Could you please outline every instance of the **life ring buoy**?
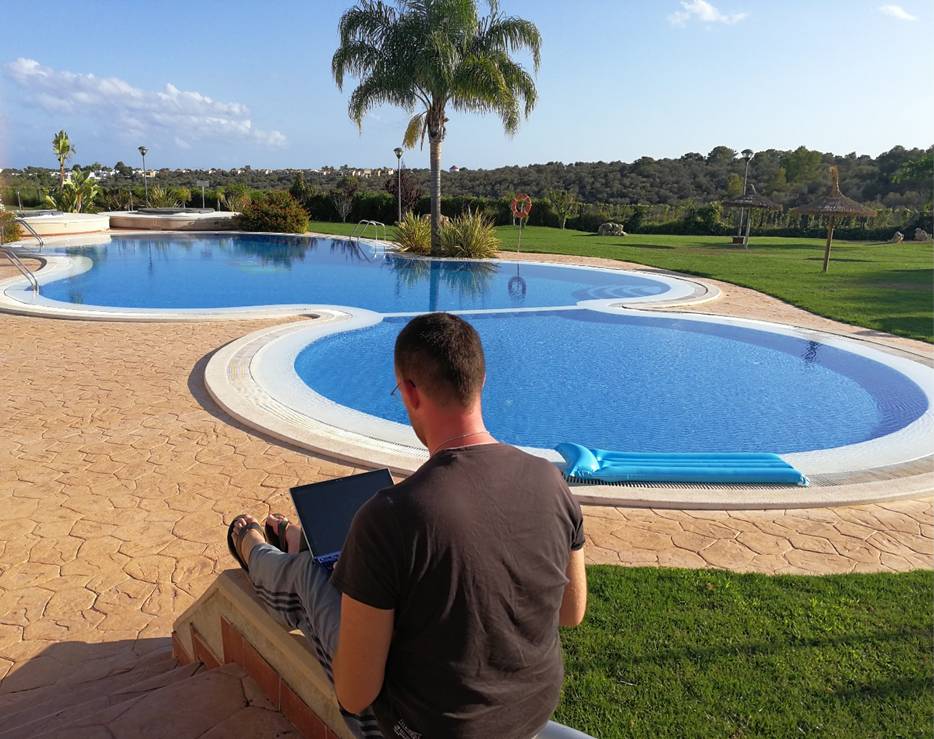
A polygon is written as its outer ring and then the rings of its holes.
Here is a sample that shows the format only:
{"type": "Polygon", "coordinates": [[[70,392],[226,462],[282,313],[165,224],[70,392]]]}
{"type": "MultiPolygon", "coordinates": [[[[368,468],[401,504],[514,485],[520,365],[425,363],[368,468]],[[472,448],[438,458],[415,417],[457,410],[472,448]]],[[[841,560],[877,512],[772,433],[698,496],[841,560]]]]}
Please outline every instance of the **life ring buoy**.
{"type": "Polygon", "coordinates": [[[514,217],[520,220],[527,219],[531,213],[532,207],[532,201],[530,196],[526,194],[517,194],[513,199],[511,203],[511,210],[514,217]]]}

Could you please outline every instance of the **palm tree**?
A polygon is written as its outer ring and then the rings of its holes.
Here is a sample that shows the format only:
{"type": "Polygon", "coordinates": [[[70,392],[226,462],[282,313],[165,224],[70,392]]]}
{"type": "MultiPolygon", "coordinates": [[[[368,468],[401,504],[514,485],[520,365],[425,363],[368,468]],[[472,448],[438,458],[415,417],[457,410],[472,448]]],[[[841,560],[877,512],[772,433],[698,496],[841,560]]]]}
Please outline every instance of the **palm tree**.
{"type": "Polygon", "coordinates": [[[71,143],[67,133],[63,130],[60,131],[54,135],[52,142],[53,151],[60,164],[60,179],[59,188],[64,187],[65,175],[65,162],[77,153],[71,143]]]}
{"type": "Polygon", "coordinates": [[[528,49],[536,72],[539,68],[541,39],[537,27],[528,20],[501,15],[498,0],[488,0],[489,14],[480,18],[475,0],[395,0],[394,5],[382,0],[358,0],[356,5],[344,13],[339,23],[340,45],[332,58],[332,72],[340,90],[348,73],[360,80],[349,101],[349,115],[361,128],[363,118],[370,109],[381,104],[394,104],[414,113],[405,132],[403,143],[410,149],[427,135],[430,149],[432,253],[438,253],[440,242],[441,147],[446,134],[447,110],[497,113],[508,135],[516,132],[523,112],[527,118],[536,103],[537,93],[532,77],[509,54],[528,49]]]}

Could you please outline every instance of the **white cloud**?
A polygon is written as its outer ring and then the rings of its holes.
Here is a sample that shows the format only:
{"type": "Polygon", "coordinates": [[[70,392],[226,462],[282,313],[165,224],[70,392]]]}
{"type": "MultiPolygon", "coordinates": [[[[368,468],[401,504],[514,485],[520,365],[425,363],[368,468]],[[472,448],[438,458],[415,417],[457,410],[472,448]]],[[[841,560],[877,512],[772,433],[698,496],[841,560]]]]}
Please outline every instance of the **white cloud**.
{"type": "Polygon", "coordinates": [[[915,21],[919,19],[907,11],[900,5],[892,4],[879,6],[879,11],[883,14],[904,21],[915,21]]]}
{"type": "Polygon", "coordinates": [[[669,15],[667,20],[674,25],[682,26],[692,20],[696,20],[706,24],[715,23],[734,24],[746,18],[749,13],[743,12],[725,14],[705,0],[681,0],[682,9],[669,15]]]}
{"type": "Polygon", "coordinates": [[[53,114],[83,112],[97,115],[99,119],[121,132],[138,136],[164,133],[172,136],[178,146],[199,139],[246,139],[270,146],[283,146],[287,139],[280,131],[256,129],[253,125],[248,107],[240,103],[219,101],[194,91],[183,91],[169,83],[160,91],[144,91],[116,77],[106,78],[47,67],[32,59],[19,58],[4,66],[5,75],[29,92],[29,101],[53,114]]]}

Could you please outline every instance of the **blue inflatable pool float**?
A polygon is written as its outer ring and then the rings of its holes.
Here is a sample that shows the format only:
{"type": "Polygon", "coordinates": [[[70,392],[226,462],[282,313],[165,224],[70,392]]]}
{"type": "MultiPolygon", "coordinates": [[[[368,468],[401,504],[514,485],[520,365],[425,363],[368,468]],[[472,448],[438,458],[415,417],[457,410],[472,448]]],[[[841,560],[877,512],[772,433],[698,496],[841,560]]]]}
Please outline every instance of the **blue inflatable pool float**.
{"type": "Polygon", "coordinates": [[[764,453],[629,453],[592,449],[573,443],[562,443],[555,448],[565,460],[565,476],[569,481],[614,483],[621,482],[668,482],[691,483],[767,484],[807,486],[809,482],[805,475],[786,462],[778,454],[764,453]]]}

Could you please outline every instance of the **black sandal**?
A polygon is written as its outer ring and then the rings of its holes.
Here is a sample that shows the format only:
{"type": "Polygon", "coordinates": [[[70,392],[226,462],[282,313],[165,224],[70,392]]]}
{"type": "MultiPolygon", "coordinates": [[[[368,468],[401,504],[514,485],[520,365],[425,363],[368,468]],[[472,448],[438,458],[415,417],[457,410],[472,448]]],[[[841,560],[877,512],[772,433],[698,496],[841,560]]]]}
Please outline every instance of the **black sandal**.
{"type": "Polygon", "coordinates": [[[234,526],[240,520],[245,518],[246,514],[240,514],[233,519],[228,528],[227,541],[229,550],[244,571],[249,572],[248,565],[243,559],[239,551],[239,546],[242,541],[243,537],[248,530],[254,529],[262,533],[264,531],[256,521],[242,528],[237,536],[237,542],[234,541],[235,533],[234,526]]]}
{"type": "MultiPolygon", "coordinates": [[[[265,535],[268,542],[283,552],[288,552],[286,538],[285,534],[288,526],[291,522],[286,517],[281,514],[271,514],[272,517],[276,517],[278,522],[275,528],[268,523],[265,524],[265,535]]],[[[308,545],[303,535],[300,540],[299,552],[308,550],[308,545]]]]}

